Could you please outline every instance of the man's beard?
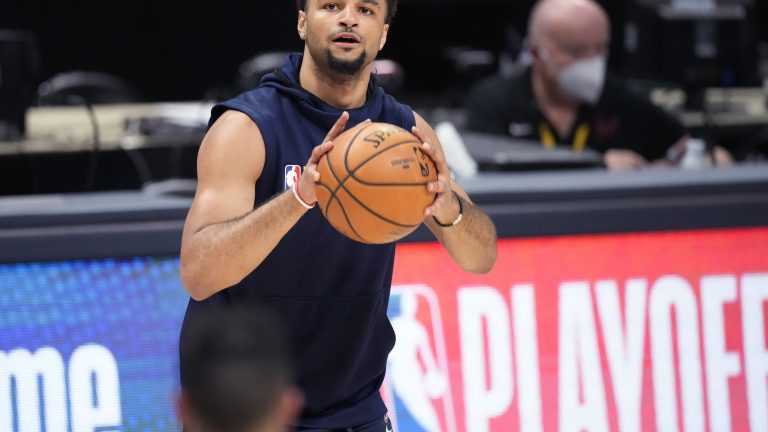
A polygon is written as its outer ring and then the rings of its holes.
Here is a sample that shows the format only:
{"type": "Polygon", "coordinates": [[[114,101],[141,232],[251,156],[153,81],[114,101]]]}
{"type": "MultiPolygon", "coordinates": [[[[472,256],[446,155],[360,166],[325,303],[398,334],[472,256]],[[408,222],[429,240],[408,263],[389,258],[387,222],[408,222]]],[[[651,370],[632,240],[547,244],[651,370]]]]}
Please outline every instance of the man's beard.
{"type": "Polygon", "coordinates": [[[330,50],[326,50],[326,60],[329,67],[333,72],[343,75],[352,76],[359,74],[365,65],[366,57],[365,51],[362,52],[358,58],[350,61],[341,60],[333,55],[330,50]]]}

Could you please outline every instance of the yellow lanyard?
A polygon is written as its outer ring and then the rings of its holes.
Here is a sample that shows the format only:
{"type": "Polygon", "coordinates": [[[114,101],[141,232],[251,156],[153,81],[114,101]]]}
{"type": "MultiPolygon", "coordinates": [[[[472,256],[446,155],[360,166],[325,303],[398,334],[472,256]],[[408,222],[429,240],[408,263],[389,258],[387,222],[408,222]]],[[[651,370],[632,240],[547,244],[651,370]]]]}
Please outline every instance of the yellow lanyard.
{"type": "MultiPolygon", "coordinates": [[[[574,134],[572,145],[573,150],[577,152],[583,151],[586,145],[590,132],[590,126],[586,123],[581,123],[577,128],[574,134]]],[[[548,149],[554,149],[557,143],[553,132],[545,122],[540,122],[539,127],[539,135],[543,146],[548,149]]]]}

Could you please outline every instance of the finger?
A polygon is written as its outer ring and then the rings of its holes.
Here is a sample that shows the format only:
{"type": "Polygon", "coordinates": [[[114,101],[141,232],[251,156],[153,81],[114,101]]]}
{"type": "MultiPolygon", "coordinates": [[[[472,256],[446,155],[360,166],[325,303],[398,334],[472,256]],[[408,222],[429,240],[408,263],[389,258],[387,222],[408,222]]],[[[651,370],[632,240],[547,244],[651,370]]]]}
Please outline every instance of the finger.
{"type": "Polygon", "coordinates": [[[429,142],[425,140],[422,144],[421,149],[426,153],[437,163],[439,158],[441,157],[436,147],[429,142]]]}
{"type": "Polygon", "coordinates": [[[630,166],[635,169],[643,168],[646,164],[644,159],[639,157],[634,157],[630,159],[630,166]]]}
{"type": "Polygon", "coordinates": [[[349,113],[345,110],[337,120],[327,135],[325,141],[333,140],[335,138],[342,132],[343,132],[347,122],[349,118],[349,113]]]}
{"type": "Polygon", "coordinates": [[[317,168],[318,165],[313,163],[309,163],[303,168],[302,179],[306,177],[310,180],[316,183],[320,180],[320,174],[317,168]]]}
{"type": "Polygon", "coordinates": [[[439,200],[436,200],[433,204],[426,208],[424,214],[425,216],[429,216],[434,214],[438,211],[437,210],[441,205],[439,200]]]}
{"type": "Polygon", "coordinates": [[[425,141],[422,145],[422,150],[432,159],[436,166],[438,174],[443,173],[447,173],[449,170],[446,161],[442,152],[438,151],[436,147],[431,144],[425,141]]]}
{"type": "Polygon", "coordinates": [[[438,208],[442,207],[442,206],[447,204],[447,201],[451,199],[450,194],[439,194],[436,198],[431,205],[426,208],[424,214],[428,216],[436,213],[438,208]]]}
{"type": "Polygon", "coordinates": [[[411,130],[412,132],[420,141],[425,142],[426,142],[426,137],[422,131],[417,127],[415,126],[413,126],[411,130]]]}
{"type": "Polygon", "coordinates": [[[329,141],[317,146],[313,149],[312,153],[308,162],[308,165],[313,164],[317,164],[322,156],[333,148],[334,145],[332,141],[329,141]]]}
{"type": "Polygon", "coordinates": [[[443,179],[439,179],[439,181],[433,182],[428,183],[427,187],[428,191],[434,193],[443,194],[450,191],[450,186],[448,182],[443,179]]]}

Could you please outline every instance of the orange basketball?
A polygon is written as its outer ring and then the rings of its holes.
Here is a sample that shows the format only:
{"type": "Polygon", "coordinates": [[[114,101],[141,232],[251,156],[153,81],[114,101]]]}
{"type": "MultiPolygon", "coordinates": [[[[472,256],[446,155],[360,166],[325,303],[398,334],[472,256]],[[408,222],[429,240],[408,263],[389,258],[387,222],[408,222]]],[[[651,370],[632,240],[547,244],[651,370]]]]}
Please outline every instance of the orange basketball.
{"type": "Polygon", "coordinates": [[[435,164],[421,149],[421,141],[406,130],[387,123],[369,123],[359,125],[347,130],[334,139],[334,148],[322,157],[318,165],[320,180],[317,186],[317,197],[324,216],[341,233],[354,240],[365,243],[386,243],[396,241],[416,229],[424,219],[424,209],[434,201],[436,194],[426,191],[427,183],[437,180],[435,164]]]}

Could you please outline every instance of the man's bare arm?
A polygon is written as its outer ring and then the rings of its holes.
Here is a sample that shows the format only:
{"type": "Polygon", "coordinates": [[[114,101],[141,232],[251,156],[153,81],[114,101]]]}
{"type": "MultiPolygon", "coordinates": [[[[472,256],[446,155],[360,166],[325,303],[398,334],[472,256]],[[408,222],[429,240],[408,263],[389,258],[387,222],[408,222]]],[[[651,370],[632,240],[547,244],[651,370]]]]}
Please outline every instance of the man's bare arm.
{"type": "Polygon", "coordinates": [[[414,132],[424,143],[423,148],[435,162],[438,172],[438,181],[429,185],[428,190],[439,193],[435,203],[426,209],[425,223],[454,259],[464,270],[475,273],[487,273],[492,269],[496,259],[496,229],[490,218],[475,206],[462,188],[450,179],[450,173],[438,138],[427,122],[416,113],[416,128],[414,132]],[[459,214],[459,203],[452,190],[464,199],[462,220],[454,226],[446,228],[441,227],[432,220],[433,215],[443,223],[452,223],[459,214]]]}
{"type": "MultiPolygon", "coordinates": [[[[259,265],[306,211],[289,190],[254,209],[255,187],[263,169],[265,158],[265,147],[259,128],[244,114],[234,111],[227,111],[214,124],[202,143],[198,157],[198,188],[184,226],[181,250],[181,280],[189,293],[195,300],[202,300],[239,282],[259,265]]],[[[326,140],[315,148],[299,184],[303,197],[310,202],[315,202],[314,183],[320,179],[315,167],[320,156],[332,148],[328,140],[342,131],[348,118],[346,114],[339,119],[326,140]]]]}

